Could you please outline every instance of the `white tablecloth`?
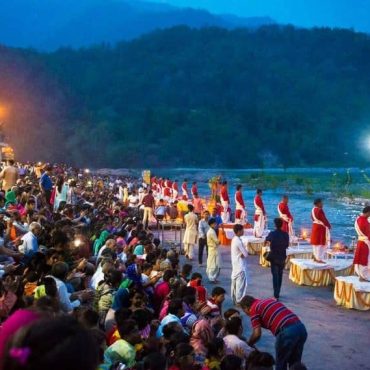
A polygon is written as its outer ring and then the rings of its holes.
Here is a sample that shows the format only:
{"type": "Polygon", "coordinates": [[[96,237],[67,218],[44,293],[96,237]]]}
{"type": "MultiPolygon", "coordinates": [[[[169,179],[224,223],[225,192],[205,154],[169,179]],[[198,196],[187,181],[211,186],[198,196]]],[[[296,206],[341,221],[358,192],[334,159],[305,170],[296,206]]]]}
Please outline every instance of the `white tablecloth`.
{"type": "Polygon", "coordinates": [[[348,284],[352,284],[353,287],[355,291],[361,292],[365,292],[370,293],[370,282],[362,282],[360,281],[358,276],[339,276],[335,278],[337,279],[336,280],[347,283],[348,284]]]}
{"type": "MultiPolygon", "coordinates": [[[[233,229],[226,228],[224,229],[227,239],[232,239],[235,235],[233,229]]],[[[253,230],[253,228],[248,228],[250,229],[244,229],[244,237],[254,237],[253,230]]],[[[263,234],[264,238],[265,237],[268,235],[269,231],[270,230],[265,230],[263,234]]]]}
{"type": "Polygon", "coordinates": [[[326,263],[319,263],[312,260],[304,259],[291,259],[291,263],[298,265],[301,269],[320,270],[330,269],[334,269],[334,271],[338,271],[343,270],[349,267],[353,264],[353,260],[341,260],[333,259],[325,260],[326,263]]]}

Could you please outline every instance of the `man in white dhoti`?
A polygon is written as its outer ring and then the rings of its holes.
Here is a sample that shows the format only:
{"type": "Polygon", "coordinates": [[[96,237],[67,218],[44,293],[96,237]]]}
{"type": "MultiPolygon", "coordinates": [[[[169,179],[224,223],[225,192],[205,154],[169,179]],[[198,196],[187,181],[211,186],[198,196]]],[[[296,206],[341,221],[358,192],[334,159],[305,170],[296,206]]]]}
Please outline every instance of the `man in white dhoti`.
{"type": "Polygon", "coordinates": [[[358,239],[357,246],[354,258],[354,266],[356,274],[360,277],[360,281],[370,281],[370,225],[369,221],[370,215],[370,206],[366,206],[363,210],[361,215],[356,219],[355,225],[355,229],[358,235],[358,239]]]}
{"type": "Polygon", "coordinates": [[[209,221],[210,228],[207,233],[208,256],[207,259],[207,267],[206,271],[208,278],[211,283],[218,283],[217,279],[220,273],[220,259],[219,252],[220,242],[218,238],[215,230],[217,226],[217,222],[213,217],[209,221]]]}
{"type": "Polygon", "coordinates": [[[194,212],[194,208],[193,205],[189,204],[188,206],[188,210],[189,212],[184,216],[184,220],[186,228],[185,230],[183,242],[185,255],[187,259],[192,260],[193,258],[193,248],[197,241],[198,225],[198,218],[194,212]]]}
{"type": "Polygon", "coordinates": [[[323,208],[323,200],[319,198],[314,201],[314,206],[311,212],[312,224],[311,240],[311,244],[313,247],[313,257],[314,261],[320,263],[324,263],[325,255],[328,246],[330,246],[331,240],[330,232],[331,226],[325,215],[323,208]]]}
{"type": "Polygon", "coordinates": [[[247,294],[247,261],[248,253],[242,241],[241,236],[243,236],[244,232],[243,226],[239,224],[235,224],[233,230],[235,235],[232,240],[231,245],[231,260],[232,264],[231,283],[231,294],[234,304],[238,304],[243,297],[247,294]]]}
{"type": "Polygon", "coordinates": [[[282,231],[286,231],[289,235],[289,239],[291,243],[295,238],[293,226],[293,217],[291,213],[290,212],[288,204],[289,200],[287,195],[284,195],[281,201],[278,205],[278,213],[283,222],[282,231]]]}
{"type": "Polygon", "coordinates": [[[247,215],[245,208],[245,205],[242,193],[242,185],[238,184],[236,188],[235,198],[234,196],[236,206],[235,217],[235,223],[239,224],[244,225],[246,221],[247,215]]]}
{"type": "Polygon", "coordinates": [[[266,221],[266,214],[263,201],[262,198],[262,191],[261,189],[257,189],[255,198],[254,199],[255,214],[254,219],[254,233],[255,237],[260,238],[262,237],[265,229],[266,221]]]}
{"type": "Polygon", "coordinates": [[[220,192],[220,200],[222,207],[222,211],[221,215],[223,223],[228,223],[229,221],[229,216],[228,212],[230,203],[230,201],[228,193],[227,181],[223,181],[220,192]]]}

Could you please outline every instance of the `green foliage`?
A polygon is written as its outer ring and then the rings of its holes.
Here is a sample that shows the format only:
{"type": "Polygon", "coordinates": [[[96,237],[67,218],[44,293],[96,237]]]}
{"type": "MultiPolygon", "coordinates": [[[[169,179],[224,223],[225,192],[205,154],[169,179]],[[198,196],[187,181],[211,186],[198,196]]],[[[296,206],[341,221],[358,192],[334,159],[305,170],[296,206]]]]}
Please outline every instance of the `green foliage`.
{"type": "MultiPolygon", "coordinates": [[[[345,30],[315,29],[309,30],[272,26],[253,31],[245,29],[230,31],[214,27],[198,30],[181,27],[151,33],[131,42],[123,42],[114,47],[103,45],[78,50],[62,49],[48,55],[32,51],[0,48],[0,72],[6,71],[0,81],[0,101],[4,100],[13,106],[9,135],[20,159],[69,160],[76,164],[100,167],[183,167],[188,166],[245,168],[249,167],[344,166],[365,164],[366,159],[356,147],[358,138],[366,128],[363,124],[370,113],[370,36],[345,30]]],[[[304,185],[308,193],[314,190],[308,180],[290,178],[284,186],[304,185]]],[[[259,175],[251,180],[257,185],[277,186],[276,180],[259,175]]],[[[352,185],[345,179],[349,192],[352,185]]]]}

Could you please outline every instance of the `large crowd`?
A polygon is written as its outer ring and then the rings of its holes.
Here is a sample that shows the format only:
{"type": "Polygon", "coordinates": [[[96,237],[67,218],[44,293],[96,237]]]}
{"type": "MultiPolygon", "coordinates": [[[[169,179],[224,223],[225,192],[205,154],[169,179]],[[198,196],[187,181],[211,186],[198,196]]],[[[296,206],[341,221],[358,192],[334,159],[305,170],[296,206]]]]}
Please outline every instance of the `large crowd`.
{"type": "MultiPolygon", "coordinates": [[[[275,299],[259,300],[247,295],[238,300],[238,306],[225,310],[223,304],[227,291],[216,280],[218,271],[206,271],[214,284],[210,292],[204,287],[202,274],[193,270],[191,243],[192,235],[187,235],[186,258],[180,258],[177,248],[167,248],[155,234],[156,223],[164,218],[181,219],[189,226],[192,212],[200,208],[196,201],[189,204],[185,198],[172,199],[174,194],[154,197],[152,187],[139,178],[103,176],[62,165],[34,164],[16,164],[12,160],[1,171],[0,215],[0,370],[104,370],[113,369],[178,370],[242,370],[273,369],[276,362],[276,369],[306,369],[300,362],[307,334],[303,325],[296,315],[275,299]],[[261,335],[261,328],[269,328],[276,337],[276,355],[258,351],[255,345],[261,335]],[[251,316],[252,336],[244,338],[242,314],[251,316]]],[[[202,210],[202,222],[198,224],[200,245],[210,248],[209,229],[216,228],[218,213],[216,208],[212,217],[202,210]]],[[[234,229],[236,235],[243,228],[237,225],[234,229]]],[[[202,264],[202,248],[198,263],[202,264]]]]}

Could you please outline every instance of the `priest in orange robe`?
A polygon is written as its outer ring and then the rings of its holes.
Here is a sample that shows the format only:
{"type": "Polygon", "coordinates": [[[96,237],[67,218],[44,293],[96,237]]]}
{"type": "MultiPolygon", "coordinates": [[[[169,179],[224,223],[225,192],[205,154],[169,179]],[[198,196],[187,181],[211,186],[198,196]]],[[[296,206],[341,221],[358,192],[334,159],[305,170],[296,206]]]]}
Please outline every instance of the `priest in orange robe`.
{"type": "Polygon", "coordinates": [[[278,205],[278,209],[279,217],[282,219],[283,223],[282,230],[288,233],[289,235],[290,241],[292,241],[294,237],[293,222],[293,217],[290,212],[288,204],[289,200],[287,195],[284,195],[281,201],[278,205]]]}
{"type": "Polygon", "coordinates": [[[182,198],[185,199],[184,197],[186,197],[186,200],[190,199],[189,198],[187,183],[187,179],[185,179],[182,184],[181,188],[182,192],[182,198]]]}
{"type": "Polygon", "coordinates": [[[358,239],[357,246],[354,258],[354,263],[355,273],[360,277],[360,281],[370,281],[370,225],[369,221],[370,215],[370,206],[366,206],[363,210],[361,215],[356,219],[355,225],[355,229],[358,235],[358,239]]]}
{"type": "Polygon", "coordinates": [[[246,221],[247,215],[244,201],[242,191],[242,185],[239,184],[238,186],[237,184],[235,196],[234,198],[236,206],[235,215],[235,223],[244,225],[246,221]]]}
{"type": "Polygon", "coordinates": [[[228,193],[227,182],[228,181],[223,181],[222,184],[220,192],[220,199],[223,210],[221,214],[221,217],[223,221],[223,223],[227,223],[228,221],[228,215],[227,213],[229,209],[230,201],[228,193]]]}
{"type": "Polygon", "coordinates": [[[323,203],[321,199],[316,199],[314,202],[314,206],[311,213],[312,222],[311,243],[313,247],[313,257],[315,262],[324,263],[325,253],[328,245],[330,247],[330,232],[331,226],[325,215],[323,208],[323,203]]]}
{"type": "Polygon", "coordinates": [[[257,189],[255,198],[254,199],[255,212],[254,219],[254,233],[255,237],[260,238],[262,237],[265,229],[266,223],[266,212],[264,206],[264,204],[262,198],[262,191],[261,189],[257,189]]]}

